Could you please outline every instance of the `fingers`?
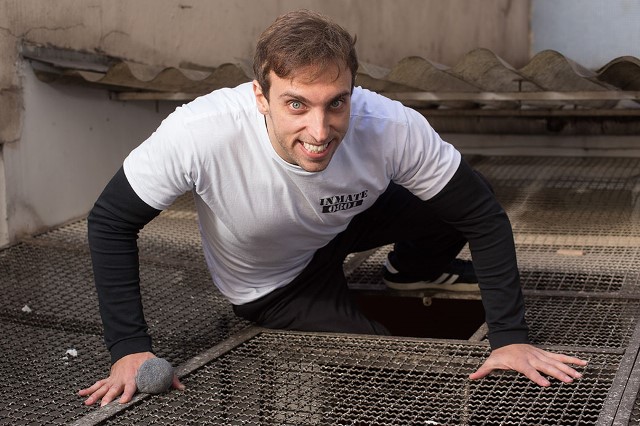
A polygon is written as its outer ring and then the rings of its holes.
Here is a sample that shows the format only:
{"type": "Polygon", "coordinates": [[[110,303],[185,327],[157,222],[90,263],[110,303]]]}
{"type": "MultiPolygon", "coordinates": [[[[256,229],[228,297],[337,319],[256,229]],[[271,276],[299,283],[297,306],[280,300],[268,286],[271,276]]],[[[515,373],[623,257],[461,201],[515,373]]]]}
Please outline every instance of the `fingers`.
{"type": "Polygon", "coordinates": [[[566,383],[571,383],[575,379],[579,379],[583,375],[567,364],[568,363],[582,365],[586,365],[586,361],[575,358],[540,350],[540,353],[536,361],[533,365],[537,370],[566,383]]]}
{"type": "Polygon", "coordinates": [[[103,385],[106,380],[103,379],[98,381],[93,385],[91,387],[80,390],[78,393],[81,396],[85,396],[93,393],[94,392],[103,385]]]}
{"type": "Polygon", "coordinates": [[[473,373],[468,377],[472,380],[475,380],[483,378],[490,374],[493,370],[493,368],[489,367],[486,362],[475,372],[473,373]]]}
{"type": "Polygon", "coordinates": [[[98,401],[101,401],[100,406],[103,406],[111,402],[120,396],[119,403],[125,403],[130,402],[137,389],[135,383],[130,381],[124,384],[124,385],[112,383],[108,378],[97,382],[89,388],[81,390],[77,393],[81,396],[89,396],[84,403],[86,405],[92,405],[98,401]]]}
{"type": "Polygon", "coordinates": [[[100,407],[101,405],[101,407],[106,405],[112,401],[116,398],[121,394],[122,387],[118,385],[115,385],[108,388],[101,399],[100,407]]]}
{"type": "Polygon", "coordinates": [[[547,387],[552,384],[544,375],[552,377],[566,383],[571,383],[575,379],[581,379],[582,375],[568,364],[583,366],[587,365],[587,361],[574,357],[545,351],[529,345],[513,344],[494,350],[478,370],[469,375],[469,379],[476,380],[487,376],[494,370],[514,370],[521,373],[540,386],[547,387]]]}
{"type": "Polygon", "coordinates": [[[119,401],[122,404],[130,402],[136,391],[137,390],[135,382],[131,383],[132,382],[128,382],[125,386],[119,401]]]}
{"type": "Polygon", "coordinates": [[[542,387],[547,387],[551,385],[548,379],[547,379],[540,374],[536,368],[525,368],[520,372],[532,381],[538,385],[542,387]]]}
{"type": "Polygon", "coordinates": [[[97,382],[89,388],[79,391],[79,396],[85,396],[89,395],[89,397],[85,400],[84,404],[89,406],[93,404],[102,399],[109,389],[106,379],[97,382]]]}
{"type": "Polygon", "coordinates": [[[177,375],[175,374],[174,374],[172,382],[172,388],[182,391],[185,390],[185,386],[181,383],[177,375]]]}
{"type": "Polygon", "coordinates": [[[579,358],[551,352],[542,351],[548,356],[562,363],[566,364],[570,364],[582,366],[585,366],[589,363],[585,360],[579,359],[579,358]]]}

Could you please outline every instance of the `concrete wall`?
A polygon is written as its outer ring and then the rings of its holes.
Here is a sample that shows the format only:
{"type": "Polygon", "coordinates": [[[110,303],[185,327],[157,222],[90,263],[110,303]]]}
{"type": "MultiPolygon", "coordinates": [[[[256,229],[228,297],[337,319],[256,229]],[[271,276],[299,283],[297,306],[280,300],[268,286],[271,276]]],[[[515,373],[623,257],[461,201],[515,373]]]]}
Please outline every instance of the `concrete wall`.
{"type": "Polygon", "coordinates": [[[528,60],[528,26],[529,0],[485,0],[478,2],[463,0],[165,0],[0,0],[0,168],[0,247],[24,235],[35,233],[85,214],[105,184],[129,150],[143,140],[175,105],[163,104],[158,112],[150,103],[122,103],[108,100],[105,92],[76,87],[62,87],[43,84],[33,77],[30,66],[22,60],[19,50],[23,41],[39,44],[107,54],[143,63],[167,66],[215,66],[241,58],[250,58],[258,35],[277,16],[285,11],[304,7],[325,13],[357,35],[361,60],[389,68],[405,56],[418,55],[448,65],[454,65],[462,55],[476,47],[487,47],[518,67],[528,60]]]}
{"type": "Polygon", "coordinates": [[[36,78],[29,66],[25,66],[22,79],[23,96],[25,112],[21,137],[18,143],[4,144],[5,173],[10,179],[6,189],[9,224],[15,237],[42,231],[53,225],[59,224],[84,215],[91,207],[100,191],[122,162],[127,153],[153,132],[163,118],[173,110],[177,104],[166,102],[157,105],[151,102],[116,102],[109,100],[107,92],[103,90],[43,83],[36,78]]]}

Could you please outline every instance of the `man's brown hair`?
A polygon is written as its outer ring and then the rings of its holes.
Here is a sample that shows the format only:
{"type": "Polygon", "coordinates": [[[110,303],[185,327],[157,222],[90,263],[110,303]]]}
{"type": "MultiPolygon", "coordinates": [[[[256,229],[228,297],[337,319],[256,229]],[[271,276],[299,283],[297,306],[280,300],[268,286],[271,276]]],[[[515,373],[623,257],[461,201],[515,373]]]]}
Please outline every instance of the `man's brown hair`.
{"type": "Polygon", "coordinates": [[[341,70],[345,65],[352,75],[352,89],[354,85],[358,64],[355,48],[355,39],[348,32],[325,16],[309,10],[297,10],[280,16],[275,22],[264,31],[258,40],[255,53],[253,66],[255,77],[267,99],[270,86],[269,74],[272,70],[279,78],[293,78],[296,71],[309,66],[313,66],[318,74],[322,73],[329,66],[338,65],[341,70]]]}

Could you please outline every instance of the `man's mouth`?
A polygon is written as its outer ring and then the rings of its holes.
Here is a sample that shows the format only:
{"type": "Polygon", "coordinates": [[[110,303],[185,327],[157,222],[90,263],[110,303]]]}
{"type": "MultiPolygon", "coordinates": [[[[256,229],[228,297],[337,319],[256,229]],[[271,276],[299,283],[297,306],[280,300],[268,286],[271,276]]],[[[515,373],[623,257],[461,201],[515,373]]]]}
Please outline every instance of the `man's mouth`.
{"type": "Polygon", "coordinates": [[[317,154],[320,153],[324,152],[327,148],[330,142],[322,145],[315,145],[304,142],[302,143],[305,149],[311,153],[317,154]]]}

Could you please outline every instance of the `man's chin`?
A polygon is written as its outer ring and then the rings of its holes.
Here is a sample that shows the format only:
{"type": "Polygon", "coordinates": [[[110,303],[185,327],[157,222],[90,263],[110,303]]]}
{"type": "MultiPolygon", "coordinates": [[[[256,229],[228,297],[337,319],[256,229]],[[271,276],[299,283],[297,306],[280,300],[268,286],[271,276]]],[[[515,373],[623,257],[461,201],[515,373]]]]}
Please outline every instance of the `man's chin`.
{"type": "Polygon", "coordinates": [[[321,162],[303,162],[302,164],[298,164],[302,169],[308,172],[314,173],[323,171],[324,170],[328,167],[329,163],[329,161],[325,161],[321,162]]]}

